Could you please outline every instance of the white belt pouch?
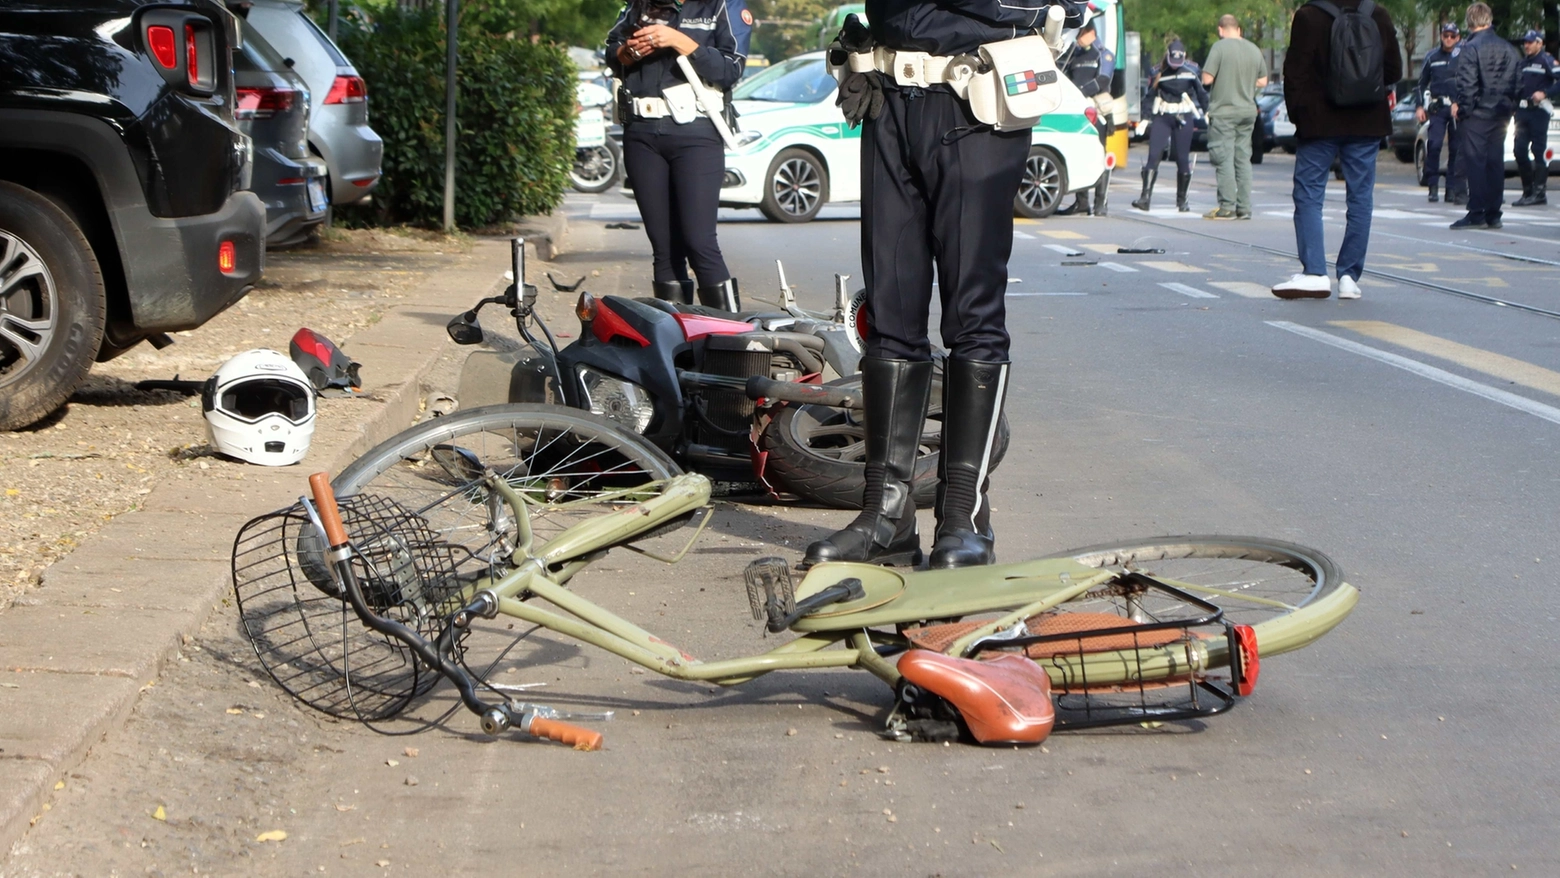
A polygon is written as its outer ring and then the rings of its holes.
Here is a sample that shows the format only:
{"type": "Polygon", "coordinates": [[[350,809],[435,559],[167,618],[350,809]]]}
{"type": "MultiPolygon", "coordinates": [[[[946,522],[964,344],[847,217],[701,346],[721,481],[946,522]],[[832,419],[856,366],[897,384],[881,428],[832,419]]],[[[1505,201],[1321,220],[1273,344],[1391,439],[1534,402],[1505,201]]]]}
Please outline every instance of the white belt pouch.
{"type": "Polygon", "coordinates": [[[666,103],[668,111],[674,122],[679,125],[691,123],[701,115],[698,110],[696,95],[692,85],[685,83],[663,88],[663,97],[666,103]]]}
{"type": "Polygon", "coordinates": [[[986,72],[974,74],[969,83],[967,95],[974,117],[999,131],[1033,128],[1044,114],[1058,111],[1064,98],[1053,54],[1043,36],[1036,35],[981,46],[978,50],[986,72]]]}

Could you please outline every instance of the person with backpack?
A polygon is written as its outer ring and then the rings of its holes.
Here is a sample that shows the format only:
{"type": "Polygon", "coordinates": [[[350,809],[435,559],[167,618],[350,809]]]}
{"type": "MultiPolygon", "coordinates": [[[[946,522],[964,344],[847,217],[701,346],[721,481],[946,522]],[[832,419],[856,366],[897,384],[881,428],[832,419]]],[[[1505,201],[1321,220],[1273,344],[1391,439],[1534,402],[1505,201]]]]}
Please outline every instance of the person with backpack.
{"type": "Polygon", "coordinates": [[[1377,155],[1382,139],[1392,132],[1388,94],[1402,75],[1402,59],[1390,14],[1373,0],[1311,0],[1295,11],[1283,72],[1287,110],[1298,131],[1293,180],[1294,222],[1301,272],[1271,288],[1274,295],[1284,299],[1329,298],[1332,286],[1327,274],[1322,207],[1333,160],[1339,159],[1346,184],[1346,224],[1336,266],[1340,299],[1357,299],[1369,241],[1377,155]]]}
{"type": "Polygon", "coordinates": [[[1466,21],[1471,34],[1463,43],[1456,69],[1456,98],[1451,111],[1459,123],[1462,156],[1468,183],[1468,214],[1450,225],[1452,229],[1502,229],[1501,210],[1504,185],[1505,134],[1518,104],[1523,58],[1514,46],[1494,32],[1492,8],[1482,2],[1475,2],[1467,8],[1466,21]]]}

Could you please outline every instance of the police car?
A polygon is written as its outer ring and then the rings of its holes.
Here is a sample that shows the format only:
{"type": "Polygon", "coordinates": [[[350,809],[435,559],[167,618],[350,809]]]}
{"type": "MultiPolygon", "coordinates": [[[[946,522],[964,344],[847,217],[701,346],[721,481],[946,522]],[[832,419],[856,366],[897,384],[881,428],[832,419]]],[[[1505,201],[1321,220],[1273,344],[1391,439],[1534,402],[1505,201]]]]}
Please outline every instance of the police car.
{"type": "MultiPolygon", "coordinates": [[[[836,81],[827,72],[824,52],[812,52],[751,72],[734,90],[732,99],[739,115],[738,150],[728,150],[720,204],[727,207],[756,207],[771,221],[793,223],[811,221],[825,204],[860,201],[860,128],[851,129],[835,104],[836,81]]],[[[1067,194],[1092,187],[1106,168],[1107,157],[1091,120],[1096,108],[1064,77],[1061,84],[1065,94],[1061,110],[1045,117],[1033,131],[1031,151],[1015,210],[1026,217],[1049,216],[1067,194]]]]}

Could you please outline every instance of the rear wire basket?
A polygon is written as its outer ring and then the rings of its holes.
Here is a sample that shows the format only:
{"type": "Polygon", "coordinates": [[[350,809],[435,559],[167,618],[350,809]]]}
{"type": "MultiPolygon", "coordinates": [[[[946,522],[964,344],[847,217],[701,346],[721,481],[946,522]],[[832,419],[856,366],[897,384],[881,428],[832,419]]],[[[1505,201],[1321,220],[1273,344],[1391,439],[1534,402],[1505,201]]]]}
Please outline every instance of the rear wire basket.
{"type": "MultiPolygon", "coordinates": [[[[368,722],[392,718],[438,682],[440,674],[425,665],[399,640],[364,626],[336,582],[322,540],[301,504],[252,519],[237,534],[232,557],[233,584],[243,627],[267,673],[295,699],[329,715],[368,722]]],[[[401,623],[432,643],[445,633],[447,617],[462,607],[463,589],[456,570],[466,551],[439,540],[424,520],[388,498],[356,494],[339,500],[340,514],[353,550],[352,563],[366,603],[376,615],[401,623]]],[[[445,647],[457,661],[462,654],[464,630],[451,628],[445,647]]]]}
{"type": "MultiPolygon", "coordinates": [[[[981,658],[1006,653],[1026,655],[1049,673],[1058,730],[1178,720],[1219,714],[1234,706],[1237,681],[1244,680],[1235,626],[1224,618],[1220,608],[1185,591],[1137,573],[1128,573],[1109,586],[1026,621],[1027,635],[977,642],[970,657],[981,658]],[[1209,646],[1225,645],[1232,667],[1208,667],[1209,646]]],[[[904,631],[915,645],[942,651],[984,622],[976,620],[904,631]]]]}

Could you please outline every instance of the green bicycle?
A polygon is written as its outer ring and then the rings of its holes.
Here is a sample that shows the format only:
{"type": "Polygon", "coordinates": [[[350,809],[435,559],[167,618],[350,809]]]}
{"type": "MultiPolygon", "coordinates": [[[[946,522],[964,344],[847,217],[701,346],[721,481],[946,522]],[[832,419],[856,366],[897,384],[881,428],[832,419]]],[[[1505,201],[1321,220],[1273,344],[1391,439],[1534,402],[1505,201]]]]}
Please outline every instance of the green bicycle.
{"type": "Polygon", "coordinates": [[[858,667],[882,679],[895,693],[884,733],[899,740],[952,740],[967,736],[982,744],[1036,743],[1054,729],[1169,720],[1220,713],[1253,689],[1262,659],[1304,647],[1341,623],[1360,596],[1326,555],[1295,544],[1253,537],[1165,537],[1078,549],[1031,561],[949,571],[912,571],[849,563],[818,564],[796,583],[782,558],[758,559],[744,571],[751,609],[772,633],[791,631],[795,638],[758,655],[704,662],[567,588],[570,578],[615,547],[644,550],[641,540],[687,525],[694,531],[681,550],[659,559],[675,563],[708,524],[710,483],[698,474],[680,474],[644,441],[587,415],[538,408],[496,420],[483,442],[467,431],[456,444],[425,430],[412,442],[393,440],[338,477],[334,491],[324,473],[310,477],[313,498],[247,523],[234,543],[233,574],[243,625],[269,675],[301,702],[328,713],[370,722],[394,717],[443,678],[453,683],[488,735],[514,728],[590,750],[600,745],[600,735],[565,722],[566,713],[511,699],[465,662],[464,642],[477,618],[511,617],[600,648],[669,677],[735,686],[774,671],[858,667]]]}

